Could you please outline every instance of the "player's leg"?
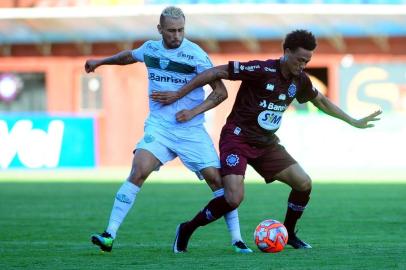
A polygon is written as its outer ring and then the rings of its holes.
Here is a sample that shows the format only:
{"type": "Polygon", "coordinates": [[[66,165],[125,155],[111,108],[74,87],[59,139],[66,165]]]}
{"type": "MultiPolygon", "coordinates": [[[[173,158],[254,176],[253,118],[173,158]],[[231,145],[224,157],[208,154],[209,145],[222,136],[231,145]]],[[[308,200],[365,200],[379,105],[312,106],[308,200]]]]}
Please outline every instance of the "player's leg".
{"type": "Polygon", "coordinates": [[[159,167],[160,162],[153,154],[146,150],[142,149],[136,150],[133,158],[131,171],[126,181],[121,186],[116,194],[107,229],[101,234],[95,234],[91,236],[91,239],[94,244],[99,246],[104,251],[111,251],[117,231],[135,202],[137,193],[139,192],[142,185],[152,171],[159,167]]]}
{"type": "Polygon", "coordinates": [[[152,153],[146,150],[142,149],[136,149],[133,159],[130,173],[127,179],[120,188],[117,193],[115,199],[113,207],[110,218],[109,224],[106,231],[111,234],[114,239],[116,237],[116,233],[122,222],[135,202],[137,193],[139,192],[143,184],[152,171],[159,167],[161,163],[152,153]]]}
{"type": "MultiPolygon", "coordinates": [[[[210,137],[203,126],[196,127],[190,128],[184,131],[182,130],[177,130],[176,135],[182,140],[176,144],[176,151],[174,150],[186,167],[193,171],[198,175],[199,179],[205,179],[205,180],[212,191],[215,197],[220,197],[224,195],[224,190],[222,186],[220,172],[219,174],[220,161],[212,141],[210,137]]],[[[233,247],[237,252],[246,253],[252,252],[245,244],[242,239],[240,231],[240,227],[237,208],[224,216],[227,226],[231,236],[231,240],[233,247]]]]}
{"type": "Polygon", "coordinates": [[[295,229],[297,222],[301,217],[310,199],[310,195],[312,187],[312,182],[310,178],[301,167],[298,163],[292,165],[275,175],[276,179],[289,185],[292,189],[289,196],[288,201],[288,205],[285,218],[284,224],[288,231],[289,237],[288,244],[292,245],[295,248],[311,248],[311,246],[298,238],[295,233],[295,229]]]}
{"type": "MultiPolygon", "coordinates": [[[[223,215],[229,232],[231,236],[231,243],[237,253],[251,253],[252,251],[244,242],[241,235],[239,219],[238,215],[238,211],[239,210],[235,209],[223,215]]],[[[219,197],[224,196],[224,189],[222,183],[220,174],[218,169],[214,167],[208,167],[200,171],[200,172],[213,192],[215,198],[219,197]]]]}
{"type": "Polygon", "coordinates": [[[284,223],[289,233],[289,241],[288,243],[296,248],[310,248],[310,246],[296,237],[295,228],[297,222],[301,217],[310,197],[311,185],[311,180],[309,177],[285,149],[284,147],[278,144],[275,144],[265,148],[262,154],[257,158],[250,161],[250,163],[259,174],[269,183],[277,179],[289,185],[292,189],[288,201],[288,206],[285,221],[284,223]]]}
{"type": "Polygon", "coordinates": [[[91,238],[93,243],[100,246],[101,249],[107,251],[111,251],[113,241],[116,235],[118,229],[135,202],[136,196],[144,182],[152,171],[158,169],[163,164],[175,158],[177,156],[167,148],[167,139],[161,135],[167,133],[158,127],[147,125],[145,128],[145,134],[142,140],[137,144],[133,159],[130,173],[127,179],[119,189],[115,197],[113,208],[110,217],[108,226],[106,230],[103,234],[94,234],[91,238]]]}
{"type": "Polygon", "coordinates": [[[242,154],[246,149],[246,145],[241,145],[239,137],[232,132],[226,132],[224,128],[220,140],[220,154],[221,172],[225,195],[223,196],[217,197],[209,202],[192,220],[183,223],[178,226],[173,248],[174,253],[187,251],[186,250],[189,239],[194,231],[200,226],[204,226],[216,220],[227,213],[237,208],[243,199],[244,191],[243,181],[247,163],[247,158],[242,154]]]}
{"type": "Polygon", "coordinates": [[[194,218],[189,221],[182,223],[177,227],[175,240],[173,246],[173,250],[175,253],[186,252],[189,239],[193,233],[197,228],[211,223],[227,213],[237,208],[241,202],[244,194],[243,177],[242,175],[228,175],[223,178],[225,192],[225,196],[217,197],[213,199],[200,211],[197,214],[194,218]],[[226,199],[227,194],[233,194],[233,195],[226,199]],[[239,196],[235,195],[234,194],[238,194],[239,196]]]}

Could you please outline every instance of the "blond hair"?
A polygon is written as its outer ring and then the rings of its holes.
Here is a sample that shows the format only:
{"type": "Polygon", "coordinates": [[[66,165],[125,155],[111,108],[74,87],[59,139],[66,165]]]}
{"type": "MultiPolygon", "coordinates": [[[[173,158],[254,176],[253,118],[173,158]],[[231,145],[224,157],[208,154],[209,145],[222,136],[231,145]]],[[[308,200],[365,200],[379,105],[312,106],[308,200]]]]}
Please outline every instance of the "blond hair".
{"type": "Polygon", "coordinates": [[[183,12],[180,8],[173,6],[168,6],[170,7],[166,7],[162,12],[160,16],[160,24],[162,25],[165,17],[175,18],[181,18],[185,19],[185,16],[183,12]]]}

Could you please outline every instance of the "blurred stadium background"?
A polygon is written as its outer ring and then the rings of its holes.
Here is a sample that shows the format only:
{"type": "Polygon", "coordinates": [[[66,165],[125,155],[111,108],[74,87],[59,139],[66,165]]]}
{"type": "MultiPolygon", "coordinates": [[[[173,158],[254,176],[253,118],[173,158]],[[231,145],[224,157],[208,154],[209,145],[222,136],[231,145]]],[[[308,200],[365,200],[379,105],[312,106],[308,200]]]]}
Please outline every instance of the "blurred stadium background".
{"type": "MultiPolygon", "coordinates": [[[[362,116],[380,108],[385,112],[374,129],[357,130],[339,121],[320,114],[312,106],[295,104],[284,118],[284,123],[278,134],[287,148],[315,179],[334,180],[379,180],[384,179],[406,181],[406,120],[406,0],[182,0],[164,1],[158,0],[0,0],[0,178],[26,178],[37,173],[64,176],[68,171],[82,175],[111,177],[107,172],[125,176],[130,168],[133,147],[143,134],[143,122],[147,115],[147,80],[144,65],[138,64],[123,67],[104,66],[92,74],[86,74],[83,67],[86,59],[111,55],[123,50],[138,47],[146,40],[160,38],[156,28],[160,12],[167,4],[179,5],[186,13],[186,37],[198,43],[208,52],[215,64],[222,64],[230,60],[266,59],[281,56],[281,41],[287,32],[299,28],[311,30],[317,37],[319,45],[307,71],[318,88],[349,113],[356,116],[362,116]]],[[[229,100],[207,114],[207,127],[217,145],[220,130],[233,103],[238,83],[228,82],[229,100]]],[[[175,178],[192,176],[176,160],[166,169],[165,179],[172,172],[175,178]]]]}

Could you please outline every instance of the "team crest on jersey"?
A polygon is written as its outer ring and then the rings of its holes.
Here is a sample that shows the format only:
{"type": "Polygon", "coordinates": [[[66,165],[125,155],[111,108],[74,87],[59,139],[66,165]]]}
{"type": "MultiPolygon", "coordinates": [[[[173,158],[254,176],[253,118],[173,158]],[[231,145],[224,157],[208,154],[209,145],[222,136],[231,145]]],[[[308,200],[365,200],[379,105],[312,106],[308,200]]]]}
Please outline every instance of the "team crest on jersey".
{"type": "Polygon", "coordinates": [[[166,69],[168,66],[170,62],[170,60],[166,59],[160,59],[159,62],[159,64],[162,69],[166,69]]]}
{"type": "Polygon", "coordinates": [[[291,98],[295,96],[297,89],[295,84],[293,83],[291,83],[288,89],[288,96],[291,98]]]}
{"type": "Polygon", "coordinates": [[[232,167],[236,166],[239,162],[239,158],[238,155],[232,154],[231,154],[227,156],[226,161],[227,165],[231,167],[232,167]]]}

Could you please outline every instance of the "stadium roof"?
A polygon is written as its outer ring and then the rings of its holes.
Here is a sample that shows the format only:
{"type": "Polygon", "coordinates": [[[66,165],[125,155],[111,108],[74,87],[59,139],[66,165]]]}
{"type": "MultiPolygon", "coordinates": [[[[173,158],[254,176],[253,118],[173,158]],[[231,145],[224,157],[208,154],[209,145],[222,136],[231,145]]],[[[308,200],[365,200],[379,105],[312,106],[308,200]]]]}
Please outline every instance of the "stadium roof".
{"type": "MultiPolygon", "coordinates": [[[[267,40],[282,39],[287,32],[298,28],[311,30],[316,36],[329,39],[333,42],[338,50],[346,37],[371,37],[374,41],[385,45],[385,41],[388,37],[399,36],[406,37],[406,5],[350,5],[320,4],[304,5],[282,4],[240,4],[208,5],[199,5],[180,5],[186,15],[186,30],[188,38],[198,40],[211,40],[215,41],[236,40],[242,40],[255,47],[255,42],[259,40],[267,40]]],[[[35,8],[6,8],[0,9],[0,43],[4,45],[23,44],[82,43],[109,42],[132,42],[159,38],[156,27],[160,13],[164,7],[160,5],[147,5],[143,6],[89,7],[35,8]]]]}

